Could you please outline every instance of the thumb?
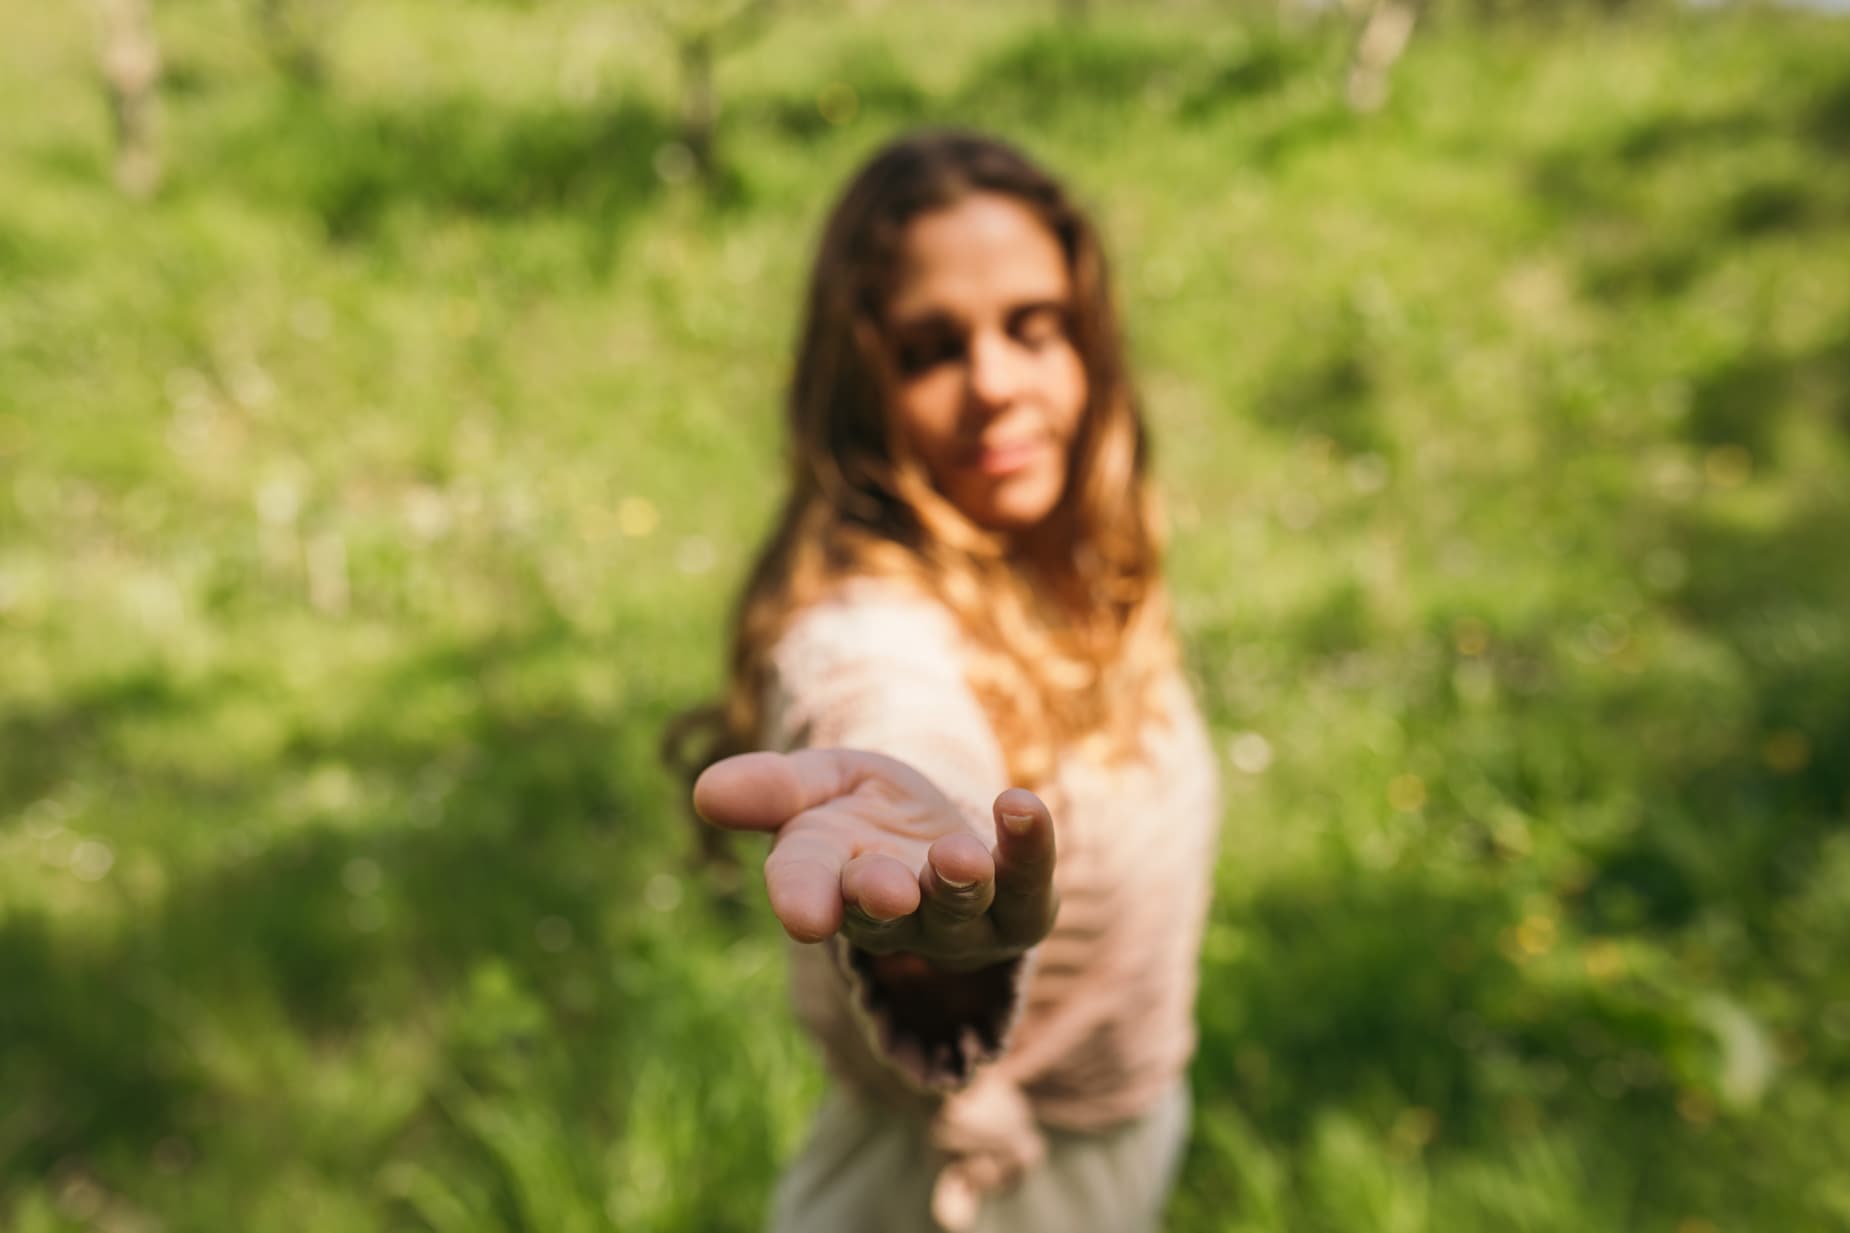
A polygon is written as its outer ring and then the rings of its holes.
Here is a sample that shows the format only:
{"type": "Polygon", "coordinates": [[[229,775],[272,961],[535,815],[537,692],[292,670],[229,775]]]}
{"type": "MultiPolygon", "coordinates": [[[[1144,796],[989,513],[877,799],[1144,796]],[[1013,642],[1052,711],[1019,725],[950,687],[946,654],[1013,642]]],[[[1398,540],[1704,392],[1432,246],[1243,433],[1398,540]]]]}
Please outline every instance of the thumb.
{"type": "Polygon", "coordinates": [[[934,1183],[930,1203],[933,1220],[949,1233],[963,1233],[974,1225],[981,1205],[981,1193],[958,1161],[944,1166],[934,1183]]]}
{"type": "Polygon", "coordinates": [[[1041,941],[1052,928],[1059,906],[1054,881],[1056,858],[1055,826],[1047,806],[1034,793],[1014,787],[997,796],[993,806],[996,822],[997,845],[995,850],[996,890],[991,910],[1002,935],[1012,942],[1028,946],[1041,941]]]}

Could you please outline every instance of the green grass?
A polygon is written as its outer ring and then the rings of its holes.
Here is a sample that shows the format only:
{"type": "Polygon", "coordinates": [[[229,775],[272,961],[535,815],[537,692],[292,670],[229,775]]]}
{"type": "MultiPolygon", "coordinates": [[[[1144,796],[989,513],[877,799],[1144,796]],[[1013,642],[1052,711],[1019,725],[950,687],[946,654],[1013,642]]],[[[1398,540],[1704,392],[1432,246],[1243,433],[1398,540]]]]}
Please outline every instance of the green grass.
{"type": "Polygon", "coordinates": [[[722,65],[725,175],[712,195],[657,174],[674,113],[662,46],[620,7],[386,2],[346,7],[317,88],[281,74],[230,0],[158,5],[168,63],[169,177],[150,203],[116,194],[82,6],[11,5],[0,24],[0,397],[0,1225],[18,1230],[748,1230],[822,1083],[782,1004],[782,949],[755,890],[734,910],[690,864],[690,833],[653,749],[664,719],[716,686],[724,609],[776,498],[777,407],[808,248],[832,188],[884,136],[918,121],[976,122],[1017,136],[1067,174],[1100,214],[1115,254],[1172,514],[1176,606],[1228,777],[1219,895],[1203,958],[1197,1121],[1170,1226],[1177,1230],[1830,1230],[1850,1218],[1850,137],[1850,25],[1796,15],[1732,14],[1423,29],[1377,117],[1342,109],[1339,31],[1287,31],[1210,6],[1113,10],[1065,30],[1041,7],[864,6],[852,22],[800,7],[722,65]]]}

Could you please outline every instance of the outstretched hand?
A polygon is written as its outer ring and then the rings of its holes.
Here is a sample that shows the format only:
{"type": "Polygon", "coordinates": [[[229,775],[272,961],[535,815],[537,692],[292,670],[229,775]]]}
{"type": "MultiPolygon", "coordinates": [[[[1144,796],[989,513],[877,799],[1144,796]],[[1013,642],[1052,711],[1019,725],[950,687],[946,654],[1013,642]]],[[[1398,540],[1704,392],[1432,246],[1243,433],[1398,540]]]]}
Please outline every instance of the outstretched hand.
{"type": "Polygon", "coordinates": [[[855,946],[873,954],[914,953],[947,970],[971,970],[1014,958],[1041,940],[1052,926],[1057,903],[1052,881],[1055,855],[1052,819],[1040,798],[1022,788],[1003,791],[993,804],[997,842],[993,852],[972,832],[964,816],[925,775],[898,759],[863,751],[829,749],[735,755],[708,768],[694,785],[694,807],[709,823],[730,829],[766,831],[774,837],[764,870],[772,910],[793,939],[815,943],[840,932],[855,946]]]}

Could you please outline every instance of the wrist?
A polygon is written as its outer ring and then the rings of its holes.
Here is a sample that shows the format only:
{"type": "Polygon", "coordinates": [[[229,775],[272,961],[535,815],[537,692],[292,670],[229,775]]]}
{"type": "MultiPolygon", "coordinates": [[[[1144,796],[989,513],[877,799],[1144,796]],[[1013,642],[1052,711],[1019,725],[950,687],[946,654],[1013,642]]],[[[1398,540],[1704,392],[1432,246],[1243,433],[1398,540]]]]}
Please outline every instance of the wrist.
{"type": "Polygon", "coordinates": [[[882,988],[895,1003],[906,1005],[914,1015],[936,1014],[959,1020],[973,1016],[1009,997],[1020,955],[971,967],[948,967],[922,954],[907,951],[876,956],[862,951],[857,957],[857,964],[870,980],[882,988]]]}

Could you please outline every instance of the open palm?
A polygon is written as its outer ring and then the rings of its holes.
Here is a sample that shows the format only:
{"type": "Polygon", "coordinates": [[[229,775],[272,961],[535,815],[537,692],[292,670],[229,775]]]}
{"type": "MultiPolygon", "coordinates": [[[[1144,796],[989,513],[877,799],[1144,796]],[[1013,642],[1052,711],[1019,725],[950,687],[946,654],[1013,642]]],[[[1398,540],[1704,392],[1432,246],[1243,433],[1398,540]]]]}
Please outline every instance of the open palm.
{"type": "Polygon", "coordinates": [[[1052,884],[1055,852],[1051,817],[1040,799],[1023,789],[1008,789],[994,800],[997,845],[992,852],[972,830],[964,814],[924,775],[903,761],[871,752],[831,749],[739,755],[714,764],[694,785],[694,807],[709,822],[726,828],[772,832],[774,842],[764,870],[772,910],[795,940],[815,943],[838,933],[873,954],[916,953],[952,971],[979,968],[1016,956],[1042,939],[1052,925],[1056,902],[1052,884]]]}

